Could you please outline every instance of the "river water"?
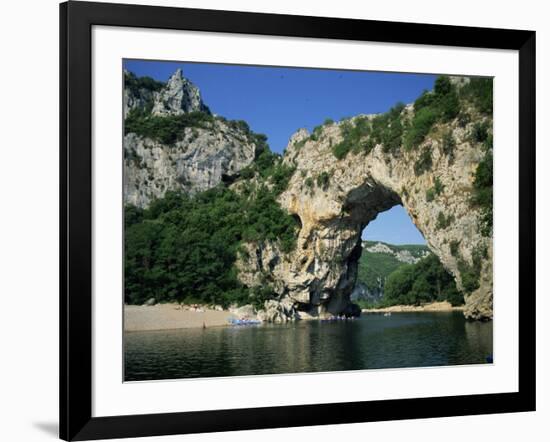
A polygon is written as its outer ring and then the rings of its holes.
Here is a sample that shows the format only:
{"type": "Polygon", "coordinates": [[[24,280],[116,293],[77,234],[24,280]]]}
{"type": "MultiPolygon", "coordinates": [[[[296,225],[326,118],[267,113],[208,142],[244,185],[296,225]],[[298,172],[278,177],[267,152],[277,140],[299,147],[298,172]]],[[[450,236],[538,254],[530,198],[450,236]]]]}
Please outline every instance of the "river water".
{"type": "Polygon", "coordinates": [[[127,333],[125,339],[125,381],[250,375],[390,368],[477,364],[487,363],[487,358],[492,356],[492,322],[467,322],[460,312],[416,313],[395,313],[388,317],[378,314],[364,315],[354,321],[321,322],[317,321],[302,321],[281,325],[237,326],[127,333]]]}

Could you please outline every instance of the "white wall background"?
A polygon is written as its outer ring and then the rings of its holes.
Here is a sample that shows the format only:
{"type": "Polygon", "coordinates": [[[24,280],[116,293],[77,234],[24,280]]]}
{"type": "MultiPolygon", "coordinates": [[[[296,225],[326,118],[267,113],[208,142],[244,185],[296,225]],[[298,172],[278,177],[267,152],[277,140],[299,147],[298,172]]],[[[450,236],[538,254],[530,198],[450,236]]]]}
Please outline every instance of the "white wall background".
{"type": "MultiPolygon", "coordinates": [[[[1,359],[0,366],[0,441],[36,441],[55,440],[57,436],[58,376],[58,16],[57,0],[27,0],[26,2],[1,2],[0,77],[0,326],[1,359]]],[[[269,441],[311,439],[320,441],[353,438],[418,441],[502,441],[523,439],[542,440],[549,434],[550,407],[548,371],[550,367],[549,336],[550,324],[543,315],[550,306],[546,274],[550,261],[544,249],[550,245],[548,230],[542,227],[550,224],[550,209],[541,207],[547,200],[545,193],[550,184],[548,171],[550,138],[545,124],[550,118],[548,109],[550,68],[550,29],[545,2],[537,0],[485,2],[472,0],[450,3],[432,0],[377,2],[306,0],[281,0],[266,2],[240,0],[136,1],[130,3],[137,3],[279,13],[512,28],[533,29],[537,31],[537,140],[538,148],[537,273],[542,276],[537,282],[538,304],[538,412],[531,413],[330,426],[166,437],[145,439],[152,441],[269,441]]]]}

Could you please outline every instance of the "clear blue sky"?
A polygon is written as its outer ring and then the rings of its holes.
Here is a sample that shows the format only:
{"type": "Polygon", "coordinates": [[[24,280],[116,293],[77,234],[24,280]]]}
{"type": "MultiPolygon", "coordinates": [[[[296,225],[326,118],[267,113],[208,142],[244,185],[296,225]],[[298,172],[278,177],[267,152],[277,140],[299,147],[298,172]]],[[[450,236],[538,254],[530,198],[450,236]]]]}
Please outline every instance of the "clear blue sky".
{"type": "MultiPolygon", "coordinates": [[[[384,112],[398,102],[411,103],[426,89],[432,89],[436,76],[423,74],[412,74],[270,67],[132,60],[125,60],[124,67],[139,76],[148,76],[165,82],[177,68],[181,68],[185,77],[199,87],[204,101],[210,108],[212,112],[228,118],[245,120],[255,132],[266,134],[272,151],[281,153],[286,146],[291,135],[301,127],[311,130],[328,118],[336,120],[362,113],[366,114],[384,112]]],[[[396,207],[378,216],[365,231],[368,238],[397,244],[425,242],[401,207],[396,207]]]]}
{"type": "Polygon", "coordinates": [[[381,241],[393,244],[426,244],[425,240],[420,232],[413,223],[403,207],[398,205],[385,212],[379,213],[376,219],[370,222],[368,226],[363,230],[362,238],[366,240],[381,241]]]}

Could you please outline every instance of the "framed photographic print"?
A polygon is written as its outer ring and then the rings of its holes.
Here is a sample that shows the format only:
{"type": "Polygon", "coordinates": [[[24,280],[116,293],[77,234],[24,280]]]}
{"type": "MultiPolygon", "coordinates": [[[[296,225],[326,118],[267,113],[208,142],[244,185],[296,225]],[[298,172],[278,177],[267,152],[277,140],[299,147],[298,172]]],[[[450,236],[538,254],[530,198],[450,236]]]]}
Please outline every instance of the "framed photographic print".
{"type": "Polygon", "coordinates": [[[359,422],[535,410],[535,32],[527,31],[81,2],[60,5],[61,96],[60,437],[77,440],[359,422]]]}

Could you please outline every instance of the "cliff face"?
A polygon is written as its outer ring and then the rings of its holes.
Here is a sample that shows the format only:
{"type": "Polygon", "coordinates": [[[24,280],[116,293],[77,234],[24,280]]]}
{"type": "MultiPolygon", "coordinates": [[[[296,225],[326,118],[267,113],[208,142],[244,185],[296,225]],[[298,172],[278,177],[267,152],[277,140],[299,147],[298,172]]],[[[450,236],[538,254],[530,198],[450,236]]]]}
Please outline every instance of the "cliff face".
{"type": "Polygon", "coordinates": [[[199,90],[194,84],[184,77],[181,69],[177,69],[165,84],[158,82],[151,81],[147,83],[143,82],[128,71],[124,72],[125,79],[124,102],[124,116],[126,117],[131,110],[136,109],[143,109],[149,106],[151,114],[158,116],[178,115],[196,111],[210,113],[208,107],[204,104],[199,90]]]}
{"type": "MultiPolygon", "coordinates": [[[[479,227],[480,211],[471,205],[475,172],[484,155],[484,150],[471,140],[472,123],[461,124],[455,119],[434,129],[417,148],[389,154],[378,144],[367,153],[351,151],[342,159],[335,158],[333,147],[343,141],[343,123],[330,123],[318,129],[312,138],[303,130],[294,135],[287,148],[284,161],[296,168],[286,191],[279,197],[280,205],[300,219],[301,226],[296,249],[288,255],[278,254],[270,245],[250,246],[252,259],[239,265],[243,280],[251,280],[250,271],[264,274],[282,297],[292,300],[296,308],[315,316],[353,313],[355,308],[350,302],[350,295],[354,289],[361,250],[361,231],[378,213],[401,203],[427,241],[429,248],[455,277],[459,288],[464,288],[466,273],[478,275],[479,286],[466,297],[466,316],[475,319],[492,318],[492,239],[482,235],[479,227]],[[452,156],[444,145],[450,133],[453,141],[452,156]]],[[[401,116],[406,122],[414,112],[411,105],[402,110],[401,116]]],[[[368,121],[374,116],[365,116],[368,121]]]]}
{"type": "Polygon", "coordinates": [[[198,88],[183,76],[180,69],[172,75],[164,86],[125,88],[125,111],[127,116],[132,110],[142,112],[150,118],[179,116],[199,112],[207,116],[206,120],[177,129],[178,135],[173,143],[166,143],[153,137],[130,132],[125,135],[123,143],[124,151],[124,202],[145,208],[154,198],[161,198],[166,192],[179,190],[191,194],[212,188],[224,180],[231,181],[237,177],[239,171],[253,162],[256,150],[256,143],[250,138],[246,129],[220,118],[211,116],[207,107],[202,101],[198,88]]]}
{"type": "Polygon", "coordinates": [[[247,139],[245,134],[222,120],[215,120],[205,128],[185,128],[181,139],[172,145],[167,145],[155,140],[132,133],[126,134],[124,140],[125,161],[124,190],[125,202],[144,208],[155,198],[161,198],[168,190],[180,190],[191,194],[214,187],[224,180],[230,181],[236,178],[240,170],[252,163],[255,156],[256,145],[247,139]]]}
{"type": "Polygon", "coordinates": [[[204,112],[209,112],[208,107],[203,103],[199,89],[183,76],[182,70],[178,69],[169,79],[165,87],[158,92],[155,96],[152,110],[152,114],[160,116],[169,115],[180,115],[186,113],[197,111],[204,112]]]}

